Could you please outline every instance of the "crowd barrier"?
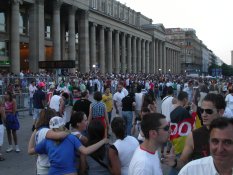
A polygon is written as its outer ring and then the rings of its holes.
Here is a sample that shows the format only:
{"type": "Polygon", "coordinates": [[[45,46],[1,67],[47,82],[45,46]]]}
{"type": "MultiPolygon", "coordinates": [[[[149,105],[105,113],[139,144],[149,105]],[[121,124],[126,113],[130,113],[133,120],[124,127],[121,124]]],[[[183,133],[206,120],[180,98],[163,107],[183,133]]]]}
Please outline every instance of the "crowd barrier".
{"type": "MultiPolygon", "coordinates": [[[[17,94],[14,94],[14,98],[16,101],[17,107],[17,111],[25,111],[29,110],[29,94],[27,93],[21,93],[17,94]]],[[[0,95],[0,99],[3,103],[4,101],[4,95],[0,95]]]]}

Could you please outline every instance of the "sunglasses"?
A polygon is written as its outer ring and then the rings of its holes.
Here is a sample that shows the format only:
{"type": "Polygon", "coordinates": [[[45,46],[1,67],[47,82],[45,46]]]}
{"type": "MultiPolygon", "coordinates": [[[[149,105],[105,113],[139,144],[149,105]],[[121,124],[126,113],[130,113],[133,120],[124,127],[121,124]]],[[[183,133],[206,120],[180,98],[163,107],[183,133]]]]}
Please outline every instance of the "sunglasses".
{"type": "Polygon", "coordinates": [[[214,110],[213,112],[213,109],[202,109],[201,107],[200,112],[203,113],[204,113],[204,110],[206,114],[213,114],[214,110]]]}
{"type": "Polygon", "coordinates": [[[161,128],[156,128],[159,129],[163,129],[165,131],[169,131],[170,127],[170,125],[167,125],[161,128]]]}

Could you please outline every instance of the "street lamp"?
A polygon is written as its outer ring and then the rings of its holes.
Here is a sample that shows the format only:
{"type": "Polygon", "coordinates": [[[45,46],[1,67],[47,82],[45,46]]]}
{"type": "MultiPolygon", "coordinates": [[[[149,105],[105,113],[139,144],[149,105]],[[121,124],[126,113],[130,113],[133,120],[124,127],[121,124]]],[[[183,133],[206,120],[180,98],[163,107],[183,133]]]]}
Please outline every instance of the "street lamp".
{"type": "Polygon", "coordinates": [[[162,69],[160,67],[159,70],[159,74],[161,74],[162,69]]]}
{"type": "Polygon", "coordinates": [[[93,67],[95,74],[96,72],[96,65],[95,64],[91,67],[93,67]]]}

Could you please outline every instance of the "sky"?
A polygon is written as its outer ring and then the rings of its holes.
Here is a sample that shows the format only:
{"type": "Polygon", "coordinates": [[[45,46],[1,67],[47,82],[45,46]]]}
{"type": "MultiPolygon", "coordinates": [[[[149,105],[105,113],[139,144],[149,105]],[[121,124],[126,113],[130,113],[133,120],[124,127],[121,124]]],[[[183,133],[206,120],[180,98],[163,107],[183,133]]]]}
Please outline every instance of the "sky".
{"type": "Polygon", "coordinates": [[[232,9],[233,1],[231,0],[117,0],[120,2],[131,8],[138,12],[140,12],[144,15],[153,20],[154,24],[158,23],[162,23],[165,28],[193,28],[196,32],[197,37],[211,50],[227,64],[231,64],[231,50],[233,50],[233,13],[232,9]]]}

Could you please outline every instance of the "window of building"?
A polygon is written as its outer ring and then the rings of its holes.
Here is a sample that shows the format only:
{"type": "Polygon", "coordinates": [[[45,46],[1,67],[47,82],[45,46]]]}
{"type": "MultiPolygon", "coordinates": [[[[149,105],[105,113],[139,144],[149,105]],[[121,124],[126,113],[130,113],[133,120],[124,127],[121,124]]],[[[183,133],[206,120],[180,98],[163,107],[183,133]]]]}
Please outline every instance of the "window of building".
{"type": "Polygon", "coordinates": [[[25,12],[23,11],[20,12],[19,21],[19,30],[20,34],[26,35],[28,30],[28,18],[25,12]]]}
{"type": "Polygon", "coordinates": [[[0,41],[0,56],[8,56],[8,52],[7,43],[3,41],[0,41]]]}
{"type": "Polygon", "coordinates": [[[77,33],[76,32],[75,39],[75,43],[78,43],[79,38],[79,34],[77,33]]]}
{"type": "Polygon", "coordinates": [[[97,0],[92,0],[92,7],[93,9],[97,9],[97,0]]]}
{"type": "Polygon", "coordinates": [[[0,12],[0,31],[2,32],[6,32],[6,13],[4,12],[0,12]]]}
{"type": "Polygon", "coordinates": [[[51,39],[51,20],[49,19],[45,19],[45,38],[50,39],[51,39]]]}
{"type": "Polygon", "coordinates": [[[105,11],[105,2],[102,2],[101,5],[101,10],[104,11],[105,11]]]}

